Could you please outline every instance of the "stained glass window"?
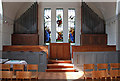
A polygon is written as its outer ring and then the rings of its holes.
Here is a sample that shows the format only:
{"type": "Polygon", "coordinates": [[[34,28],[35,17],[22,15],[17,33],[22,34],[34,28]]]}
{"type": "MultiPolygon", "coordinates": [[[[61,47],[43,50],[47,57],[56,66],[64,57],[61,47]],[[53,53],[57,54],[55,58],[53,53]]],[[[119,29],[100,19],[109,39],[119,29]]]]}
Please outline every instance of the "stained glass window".
{"type": "Polygon", "coordinates": [[[49,8],[45,8],[44,11],[44,42],[46,43],[50,43],[51,41],[51,9],[49,8]]]}
{"type": "Polygon", "coordinates": [[[57,9],[56,10],[56,42],[63,42],[63,9],[61,8],[57,9]]]}
{"type": "Polygon", "coordinates": [[[73,7],[72,9],[68,9],[68,37],[69,43],[75,43],[75,9],[73,7]]]}

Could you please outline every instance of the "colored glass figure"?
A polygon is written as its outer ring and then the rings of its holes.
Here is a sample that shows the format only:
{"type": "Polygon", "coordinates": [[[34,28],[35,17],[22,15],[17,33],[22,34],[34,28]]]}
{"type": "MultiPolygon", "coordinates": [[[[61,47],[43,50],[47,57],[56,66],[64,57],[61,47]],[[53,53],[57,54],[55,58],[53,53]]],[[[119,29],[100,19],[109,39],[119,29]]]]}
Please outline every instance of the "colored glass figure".
{"type": "Polygon", "coordinates": [[[48,30],[46,26],[45,33],[45,35],[46,39],[45,37],[46,41],[45,39],[46,43],[50,42],[50,33],[51,33],[49,29],[48,30]]]}
{"type": "Polygon", "coordinates": [[[75,32],[73,28],[71,28],[69,35],[69,36],[71,43],[74,43],[75,41],[75,32]]]}
{"type": "Polygon", "coordinates": [[[63,35],[62,32],[58,32],[58,36],[57,40],[62,40],[63,39],[63,35]]]}
{"type": "Polygon", "coordinates": [[[56,42],[63,42],[63,9],[56,9],[56,42]]]}
{"type": "Polygon", "coordinates": [[[68,32],[69,30],[68,37],[69,43],[75,43],[75,9],[68,9],[68,32]]]}
{"type": "Polygon", "coordinates": [[[44,11],[44,39],[45,43],[50,43],[51,41],[51,9],[49,8],[45,8],[44,11]]]}
{"type": "Polygon", "coordinates": [[[58,20],[57,21],[58,27],[61,27],[62,23],[62,21],[61,14],[60,14],[57,16],[58,20]]]}

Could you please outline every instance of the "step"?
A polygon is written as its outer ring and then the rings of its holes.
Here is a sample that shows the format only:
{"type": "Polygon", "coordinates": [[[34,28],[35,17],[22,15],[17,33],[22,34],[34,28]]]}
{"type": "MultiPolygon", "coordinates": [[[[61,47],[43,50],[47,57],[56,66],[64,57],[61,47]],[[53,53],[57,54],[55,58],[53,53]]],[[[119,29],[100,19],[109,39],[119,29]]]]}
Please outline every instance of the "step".
{"type": "Polygon", "coordinates": [[[58,63],[72,63],[72,61],[70,60],[49,60],[48,63],[53,63],[51,64],[58,63]]]}
{"type": "Polygon", "coordinates": [[[76,72],[76,70],[72,68],[62,68],[58,69],[46,69],[46,72],[76,72]]]}
{"type": "Polygon", "coordinates": [[[49,69],[54,68],[73,68],[74,67],[73,64],[69,64],[59,63],[57,64],[47,64],[47,68],[49,69]]]}

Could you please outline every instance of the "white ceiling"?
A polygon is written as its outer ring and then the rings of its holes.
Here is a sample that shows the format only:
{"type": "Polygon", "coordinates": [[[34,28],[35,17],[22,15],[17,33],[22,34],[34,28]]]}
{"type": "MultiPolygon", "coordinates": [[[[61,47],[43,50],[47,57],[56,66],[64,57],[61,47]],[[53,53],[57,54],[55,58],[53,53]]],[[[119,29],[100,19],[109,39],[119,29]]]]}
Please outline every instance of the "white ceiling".
{"type": "Polygon", "coordinates": [[[4,16],[5,16],[13,20],[15,19],[16,14],[21,7],[23,6],[24,2],[3,2],[3,12],[4,16]]]}
{"type": "Polygon", "coordinates": [[[116,14],[116,2],[93,2],[94,5],[100,10],[103,15],[105,20],[107,20],[115,16],[116,14]]]}
{"type": "MultiPolygon", "coordinates": [[[[100,10],[103,15],[105,20],[106,20],[113,17],[114,15],[115,17],[116,11],[116,2],[90,2],[95,6],[96,6],[97,9],[100,10]]],[[[25,6],[25,2],[3,2],[3,14],[8,17],[12,19],[16,19],[14,18],[16,17],[17,13],[19,10],[20,9],[24,6],[25,6]]]]}
{"type": "Polygon", "coordinates": [[[2,2],[37,2],[35,1],[40,2],[84,2],[82,1],[87,2],[116,2],[118,0],[2,0],[2,2]]]}

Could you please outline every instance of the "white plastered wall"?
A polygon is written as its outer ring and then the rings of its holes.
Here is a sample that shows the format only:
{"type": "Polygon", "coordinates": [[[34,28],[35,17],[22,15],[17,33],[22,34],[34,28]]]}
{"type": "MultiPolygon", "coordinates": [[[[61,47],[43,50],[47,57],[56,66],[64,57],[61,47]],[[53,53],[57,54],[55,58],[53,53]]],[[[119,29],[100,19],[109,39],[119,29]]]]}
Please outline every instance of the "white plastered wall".
{"type": "Polygon", "coordinates": [[[116,32],[117,24],[117,22],[116,17],[111,20],[107,21],[106,22],[106,33],[108,38],[107,39],[107,45],[116,45],[116,34],[117,30],[116,32]]]}
{"type": "Polygon", "coordinates": [[[3,27],[2,31],[3,29],[2,36],[3,45],[11,45],[11,36],[13,33],[13,21],[8,19],[4,19],[5,21],[3,23],[3,27]],[[5,22],[6,20],[6,24],[5,22]]]}

